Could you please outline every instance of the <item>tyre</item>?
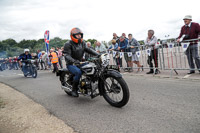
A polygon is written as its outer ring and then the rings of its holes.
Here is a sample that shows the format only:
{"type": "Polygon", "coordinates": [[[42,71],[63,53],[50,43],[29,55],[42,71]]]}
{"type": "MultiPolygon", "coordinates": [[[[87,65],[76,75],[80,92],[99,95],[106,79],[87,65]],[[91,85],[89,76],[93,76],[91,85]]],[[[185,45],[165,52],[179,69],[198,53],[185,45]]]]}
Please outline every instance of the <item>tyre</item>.
{"type": "Polygon", "coordinates": [[[24,77],[27,77],[27,74],[24,74],[24,77]]]}
{"type": "Polygon", "coordinates": [[[72,96],[71,92],[66,91],[64,90],[67,95],[72,96]]]}
{"type": "Polygon", "coordinates": [[[35,78],[37,77],[37,70],[38,69],[34,68],[33,69],[32,77],[35,78]]]}
{"type": "Polygon", "coordinates": [[[113,76],[107,76],[106,78],[105,76],[105,81],[104,81],[102,86],[104,90],[103,92],[103,96],[106,101],[111,105],[115,107],[116,107],[120,108],[124,106],[128,103],[130,94],[129,93],[129,89],[126,83],[123,78],[117,78],[113,76]]]}

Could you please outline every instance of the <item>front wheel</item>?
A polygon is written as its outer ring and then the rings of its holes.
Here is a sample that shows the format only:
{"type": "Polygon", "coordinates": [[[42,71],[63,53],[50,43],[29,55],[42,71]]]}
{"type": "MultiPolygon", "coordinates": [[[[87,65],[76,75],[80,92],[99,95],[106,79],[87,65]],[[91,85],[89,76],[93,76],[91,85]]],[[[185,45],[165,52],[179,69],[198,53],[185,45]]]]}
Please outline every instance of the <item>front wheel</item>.
{"type": "Polygon", "coordinates": [[[37,76],[37,70],[34,66],[32,74],[33,79],[34,78],[38,77],[37,76]]]}
{"type": "Polygon", "coordinates": [[[24,77],[27,77],[27,74],[24,74],[24,77]]]}
{"type": "Polygon", "coordinates": [[[104,88],[103,95],[104,99],[111,105],[115,107],[119,107],[119,108],[124,106],[128,103],[129,99],[129,89],[126,83],[122,77],[121,78],[117,78],[112,76],[108,76],[104,78],[106,79],[105,80],[103,84],[103,90],[104,88]]]}

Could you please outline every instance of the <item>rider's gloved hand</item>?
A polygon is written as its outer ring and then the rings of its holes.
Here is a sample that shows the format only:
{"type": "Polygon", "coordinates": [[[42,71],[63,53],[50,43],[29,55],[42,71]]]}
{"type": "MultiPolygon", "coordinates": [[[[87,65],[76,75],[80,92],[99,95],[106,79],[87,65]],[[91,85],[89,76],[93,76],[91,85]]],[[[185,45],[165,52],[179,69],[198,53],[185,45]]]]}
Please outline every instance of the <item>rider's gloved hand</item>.
{"type": "Polygon", "coordinates": [[[77,59],[74,63],[74,65],[80,65],[80,61],[78,60],[77,59]]]}
{"type": "Polygon", "coordinates": [[[98,53],[97,58],[100,58],[101,56],[101,54],[99,54],[98,53]]]}

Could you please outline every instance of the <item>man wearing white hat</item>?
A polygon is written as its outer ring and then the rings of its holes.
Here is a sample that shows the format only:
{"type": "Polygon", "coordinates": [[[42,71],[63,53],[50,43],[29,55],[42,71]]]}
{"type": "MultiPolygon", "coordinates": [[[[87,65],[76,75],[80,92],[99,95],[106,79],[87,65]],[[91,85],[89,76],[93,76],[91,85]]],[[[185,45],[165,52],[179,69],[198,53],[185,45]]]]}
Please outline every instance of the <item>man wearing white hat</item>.
{"type": "MultiPolygon", "coordinates": [[[[198,39],[198,37],[199,33],[200,35],[200,25],[197,23],[192,22],[192,16],[190,15],[186,15],[183,19],[185,24],[186,25],[182,26],[180,34],[178,38],[177,42],[181,42],[180,41],[182,37],[183,39],[184,40],[198,39]]],[[[186,51],[186,53],[188,61],[190,68],[190,72],[187,74],[191,74],[195,73],[195,66],[193,60],[194,58],[197,67],[200,73],[200,61],[198,53],[198,40],[194,41],[190,41],[190,43],[186,51]]]]}

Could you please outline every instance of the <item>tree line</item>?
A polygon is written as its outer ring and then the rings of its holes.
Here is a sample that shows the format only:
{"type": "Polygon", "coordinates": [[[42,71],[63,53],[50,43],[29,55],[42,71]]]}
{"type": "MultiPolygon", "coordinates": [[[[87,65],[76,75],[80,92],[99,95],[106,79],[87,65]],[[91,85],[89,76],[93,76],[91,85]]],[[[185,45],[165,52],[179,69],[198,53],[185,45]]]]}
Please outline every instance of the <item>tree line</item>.
{"type": "MultiPolygon", "coordinates": [[[[9,57],[18,56],[22,53],[23,53],[24,49],[26,48],[30,49],[31,53],[35,53],[38,51],[36,50],[46,51],[46,47],[45,44],[44,39],[40,39],[36,40],[35,39],[31,40],[28,40],[24,39],[19,42],[16,42],[14,39],[10,38],[5,40],[0,41],[0,58],[5,58],[9,57]]],[[[54,37],[56,38],[50,39],[49,47],[51,48],[52,47],[56,48],[57,47],[63,47],[64,45],[68,40],[69,39],[62,39],[58,37],[54,37]]],[[[89,39],[87,40],[84,41],[86,42],[90,41],[92,45],[95,49],[94,42],[98,40],[95,39],[89,39]]],[[[100,42],[103,43],[107,49],[110,44],[111,46],[111,41],[107,42],[105,41],[100,42]]],[[[142,40],[143,41],[139,41],[140,45],[144,45],[144,41],[142,40]]]]}
{"type": "MultiPolygon", "coordinates": [[[[23,53],[24,49],[26,48],[30,49],[31,53],[35,53],[38,51],[36,50],[41,50],[46,51],[46,47],[45,44],[44,39],[40,39],[36,40],[35,39],[31,40],[26,40],[24,39],[19,42],[17,42],[13,39],[10,38],[5,40],[0,41],[0,58],[5,58],[9,57],[18,56],[22,53],[23,53]]],[[[49,48],[54,47],[63,47],[64,45],[68,40],[66,39],[62,39],[58,37],[54,37],[56,38],[50,39],[49,45],[50,44],[49,48]]],[[[95,43],[96,39],[89,39],[84,41],[89,41],[94,47],[94,41],[95,43]]]]}

